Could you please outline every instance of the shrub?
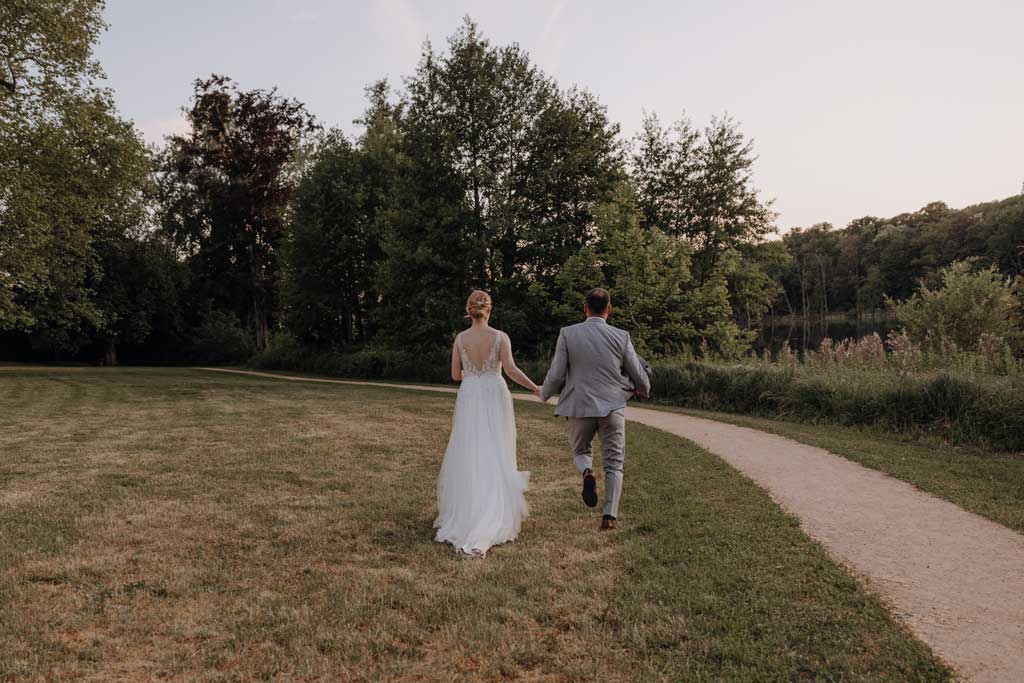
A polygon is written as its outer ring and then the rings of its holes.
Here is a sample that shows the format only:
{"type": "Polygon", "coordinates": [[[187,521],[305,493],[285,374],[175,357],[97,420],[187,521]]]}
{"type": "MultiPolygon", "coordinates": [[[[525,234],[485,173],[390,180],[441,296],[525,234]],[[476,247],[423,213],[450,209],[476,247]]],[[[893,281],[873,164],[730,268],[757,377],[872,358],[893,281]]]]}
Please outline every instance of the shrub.
{"type": "Polygon", "coordinates": [[[995,266],[974,271],[970,261],[961,260],[953,263],[940,271],[941,287],[932,289],[922,282],[914,296],[900,303],[887,298],[887,302],[914,341],[930,346],[974,350],[983,334],[1013,342],[1019,341],[1021,332],[1016,314],[1020,303],[1014,293],[1021,282],[1004,279],[995,266]]]}
{"type": "Polygon", "coordinates": [[[303,346],[291,337],[284,337],[276,340],[272,348],[250,360],[250,365],[262,369],[287,370],[355,379],[401,380],[417,382],[450,383],[450,350],[429,350],[421,352],[370,348],[352,352],[324,351],[313,350],[303,346]]]}
{"type": "Polygon", "coordinates": [[[192,340],[189,356],[196,362],[205,363],[232,363],[243,362],[252,356],[255,344],[252,332],[244,328],[235,314],[219,310],[210,310],[199,325],[195,328],[190,336],[192,340]]]}

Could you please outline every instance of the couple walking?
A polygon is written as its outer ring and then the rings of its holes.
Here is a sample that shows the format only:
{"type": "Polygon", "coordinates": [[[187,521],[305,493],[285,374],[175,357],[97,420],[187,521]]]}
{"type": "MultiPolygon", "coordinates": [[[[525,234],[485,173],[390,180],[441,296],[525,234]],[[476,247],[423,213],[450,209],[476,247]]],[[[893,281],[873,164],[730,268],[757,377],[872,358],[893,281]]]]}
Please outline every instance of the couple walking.
{"type": "Polygon", "coordinates": [[[438,508],[436,541],[451,543],[461,553],[483,556],[491,546],[513,540],[529,510],[524,496],[530,473],[516,470],[516,431],[511,396],[501,372],[545,401],[560,393],[555,415],[567,417],[574,463],[582,478],[582,502],[594,508],[598,501],[596,481],[592,468],[592,440],[600,435],[605,483],[605,499],[601,529],[614,530],[621,493],[625,450],[625,404],[633,394],[647,396],[651,387],[647,370],[633,348],[629,333],[606,323],[611,310],[609,293],[598,287],[588,293],[583,307],[586,321],[561,329],[552,362],[543,385],[538,387],[515,365],[509,335],[488,326],[492,305],[489,294],[477,290],[470,295],[466,309],[473,326],[458,335],[452,349],[452,379],[460,382],[451,434],[438,480],[438,508]]]}

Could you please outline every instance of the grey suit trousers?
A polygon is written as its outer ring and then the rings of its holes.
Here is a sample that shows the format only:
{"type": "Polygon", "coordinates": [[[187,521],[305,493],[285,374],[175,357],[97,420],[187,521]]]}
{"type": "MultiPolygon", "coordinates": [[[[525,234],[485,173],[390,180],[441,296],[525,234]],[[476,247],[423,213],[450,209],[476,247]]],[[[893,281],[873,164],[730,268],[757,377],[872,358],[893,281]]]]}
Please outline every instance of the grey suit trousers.
{"type": "Polygon", "coordinates": [[[586,469],[592,469],[592,441],[596,433],[600,436],[602,451],[602,465],[605,475],[605,502],[603,514],[618,518],[618,507],[622,488],[625,442],[625,426],[624,409],[618,409],[603,417],[569,417],[569,426],[570,440],[575,466],[581,475],[586,469]]]}

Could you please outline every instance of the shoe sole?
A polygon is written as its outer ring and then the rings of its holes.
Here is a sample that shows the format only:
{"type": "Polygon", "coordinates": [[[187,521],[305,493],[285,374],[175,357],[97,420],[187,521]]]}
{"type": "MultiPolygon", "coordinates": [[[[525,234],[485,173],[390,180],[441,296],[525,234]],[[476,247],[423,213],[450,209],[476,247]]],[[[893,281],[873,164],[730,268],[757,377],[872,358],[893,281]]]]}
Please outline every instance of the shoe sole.
{"type": "Polygon", "coordinates": [[[584,478],[582,496],[582,500],[587,506],[592,508],[596,506],[598,499],[596,489],[596,480],[593,475],[589,475],[584,478]]]}

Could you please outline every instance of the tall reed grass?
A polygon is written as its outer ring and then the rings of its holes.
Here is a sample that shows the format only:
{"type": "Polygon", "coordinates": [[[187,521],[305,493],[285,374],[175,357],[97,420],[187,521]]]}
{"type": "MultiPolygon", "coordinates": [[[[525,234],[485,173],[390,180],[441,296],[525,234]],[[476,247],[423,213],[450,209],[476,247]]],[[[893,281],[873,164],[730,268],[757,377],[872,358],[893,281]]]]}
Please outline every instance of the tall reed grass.
{"type": "Polygon", "coordinates": [[[679,363],[660,363],[655,366],[654,400],[671,405],[822,423],[872,426],[899,433],[930,432],[957,443],[979,445],[999,450],[1024,451],[1024,383],[1017,378],[972,376],[944,370],[904,373],[837,366],[830,369],[808,365],[772,365],[732,364],[692,361],[679,363]]]}

